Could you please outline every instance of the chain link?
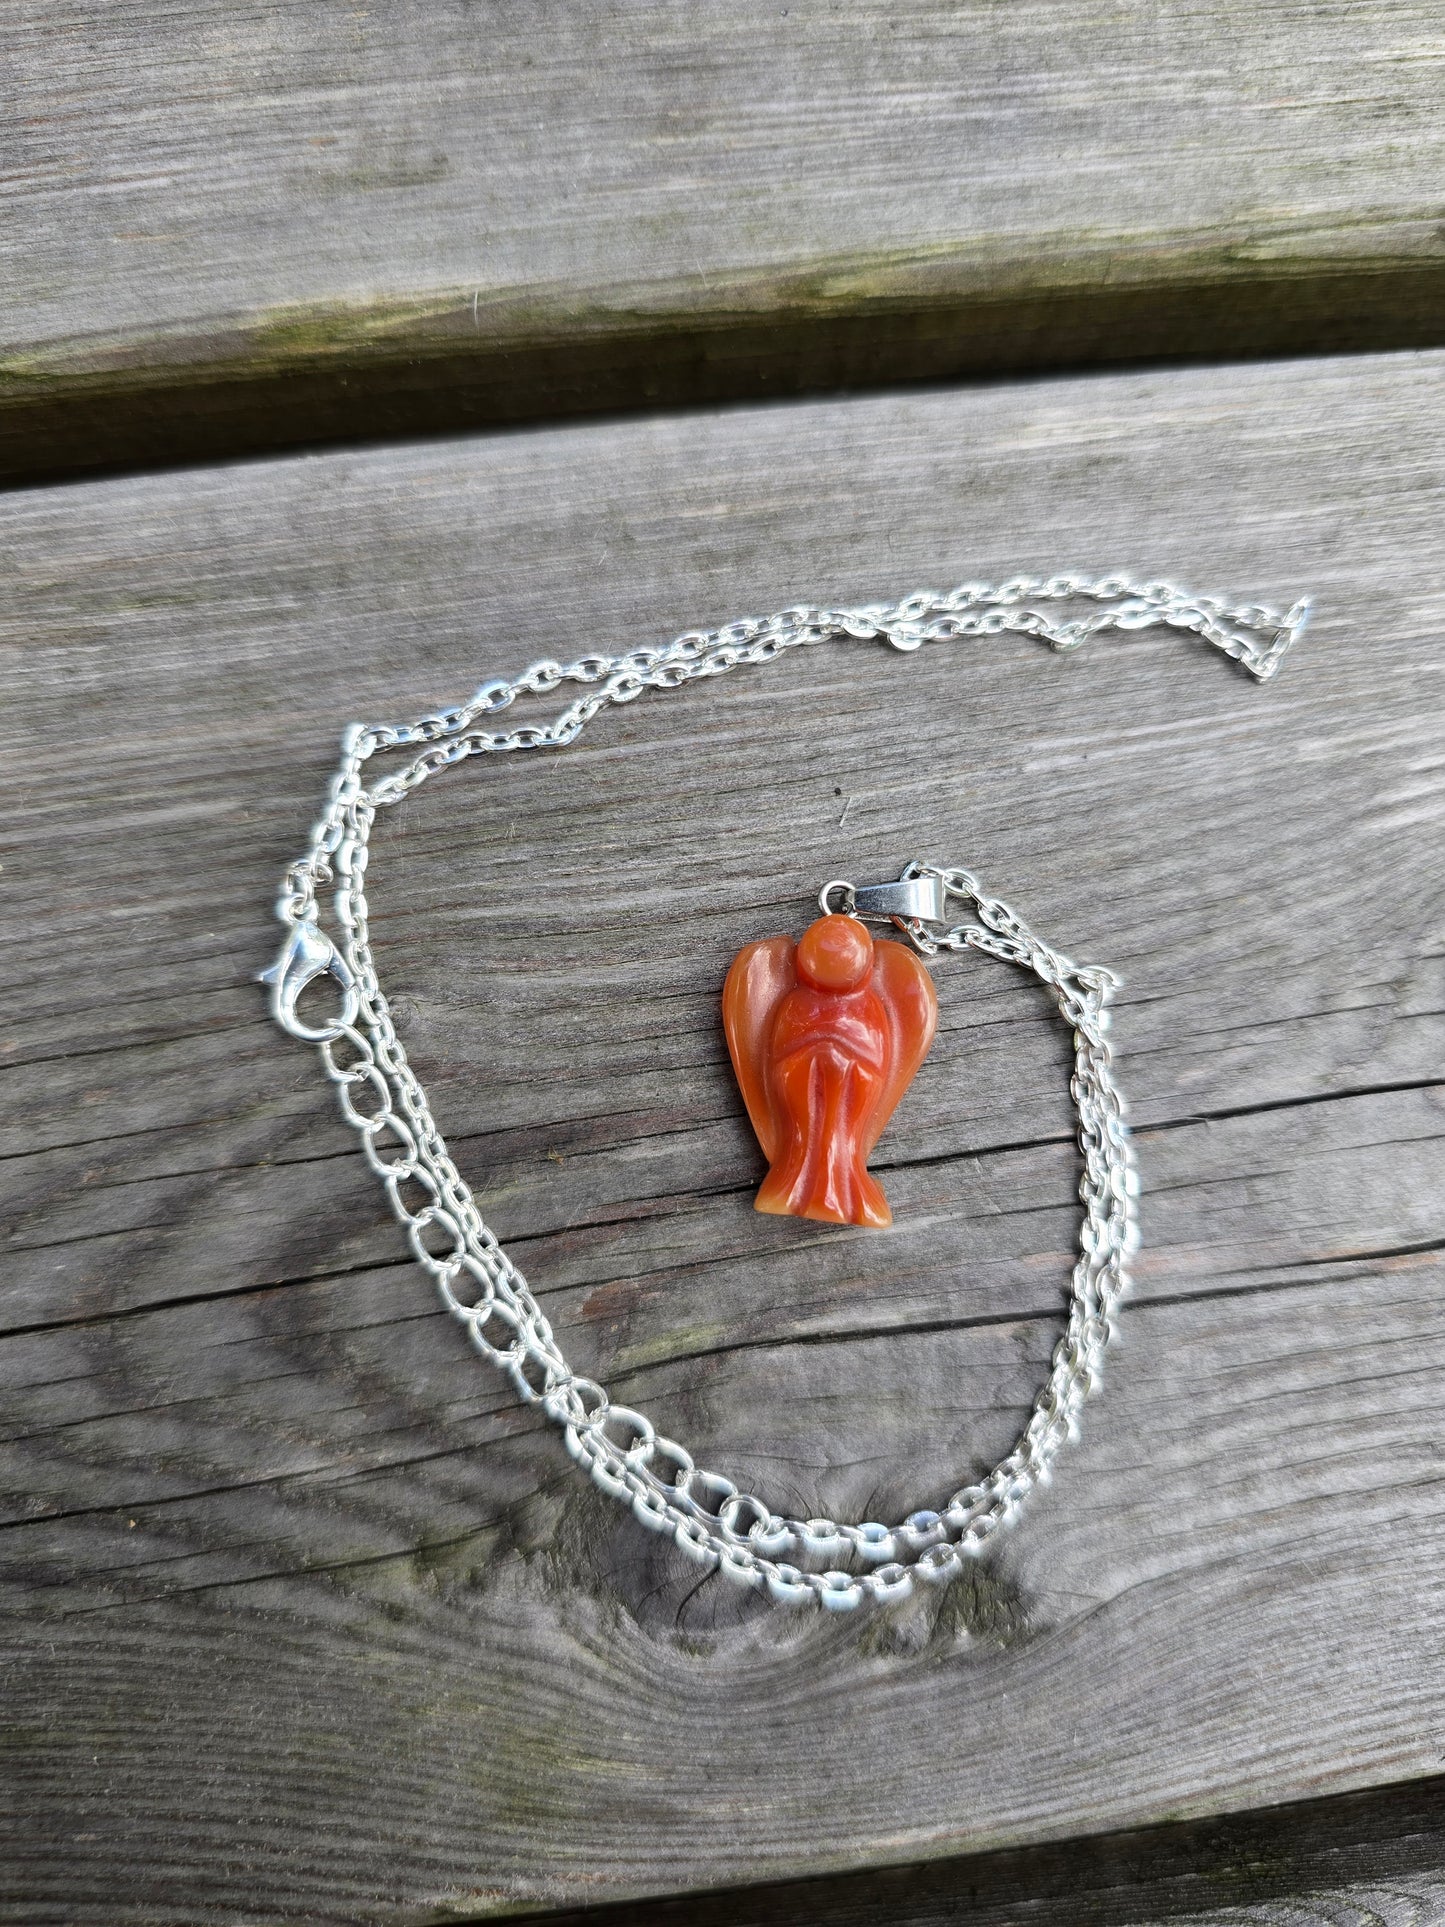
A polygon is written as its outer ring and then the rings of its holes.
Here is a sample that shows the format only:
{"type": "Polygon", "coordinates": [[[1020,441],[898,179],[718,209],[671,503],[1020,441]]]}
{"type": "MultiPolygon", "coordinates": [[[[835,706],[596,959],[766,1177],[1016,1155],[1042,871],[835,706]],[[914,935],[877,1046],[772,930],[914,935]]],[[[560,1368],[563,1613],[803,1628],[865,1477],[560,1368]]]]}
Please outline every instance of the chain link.
{"type": "Polygon", "coordinates": [[[293,934],[268,980],[282,1026],[312,1043],[416,1256],[478,1351],[504,1372],[521,1401],[537,1405],[561,1428],[568,1451],[598,1485],[693,1560],[781,1603],[820,1605],[834,1611],[904,1598],[917,1581],[943,1584],[1012,1520],[1077,1429],[1081,1406],[1097,1387],[1129,1256],[1137,1246],[1136,1179],[1121,1096],[1110,1075],[1109,1002],[1117,980],[1103,967],[1073,965],[967,871],[912,864],[904,876],[935,876],[962,919],[948,928],[902,919],[905,935],[927,957],[971,949],[1028,971],[1044,986],[1072,1034],[1083,1219],[1064,1333],[1018,1443],[984,1478],[893,1524],[785,1518],[720,1474],[698,1467],[686,1449],[570,1367],[528,1285],[489,1229],[447,1148],[391,1018],[372,954],[365,883],[369,837],[378,809],[397,803],[431,775],[474,754],[566,746],[605,707],[831,638],[881,639],[904,651],[937,641],[1020,632],[1067,651],[1101,630],[1167,625],[1201,635],[1263,682],[1271,676],[1308,615],[1305,601],[1285,613],[1190,595],[1165,583],[1059,575],[913,594],[896,603],[840,611],[802,607],[682,635],[666,646],[534,664],[515,679],[486,682],[468,702],[403,725],[353,725],[307,855],[287,869],[277,911],[293,934]],[[566,682],[586,689],[550,722],[497,731],[475,727],[525,696],[548,696],[566,682]],[[324,973],[342,989],[342,1011],[329,1025],[305,1026],[296,1012],[300,991],[324,973]],[[361,775],[371,756],[421,747],[410,763],[366,788],[361,775]],[[1032,604],[1074,599],[1107,605],[1071,621],[1051,621],[1032,604]],[[336,944],[319,929],[317,888],[335,883],[336,944]]]}

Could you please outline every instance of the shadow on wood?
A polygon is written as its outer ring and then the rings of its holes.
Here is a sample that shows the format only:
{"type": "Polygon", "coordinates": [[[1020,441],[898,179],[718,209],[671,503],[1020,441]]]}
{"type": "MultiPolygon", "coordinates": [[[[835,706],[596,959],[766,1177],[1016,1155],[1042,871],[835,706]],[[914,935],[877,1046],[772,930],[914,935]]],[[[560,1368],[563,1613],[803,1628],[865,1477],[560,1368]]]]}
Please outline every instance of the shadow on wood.
{"type": "Polygon", "coordinates": [[[1211,1820],[1081,1839],[1038,1848],[955,1859],[912,1868],[872,1869],[815,1881],[778,1883],[669,1900],[520,1916],[543,1927],[870,1927],[1047,1927],[1342,1927],[1429,1927],[1445,1918],[1445,1780],[1434,1781],[1211,1820]]]}
{"type": "Polygon", "coordinates": [[[808,395],[897,384],[1155,362],[1180,362],[1435,346],[1445,342],[1445,265],[1426,257],[1369,263],[1235,264],[1224,246],[1200,258],[1149,262],[1147,274],[1109,254],[1060,267],[1051,286],[1007,287],[1007,271],[974,290],[941,259],[916,263],[841,261],[764,282],[682,285],[489,302],[480,314],[460,295],[423,304],[290,311],[212,327],[187,339],[74,342],[31,357],[23,380],[0,380],[0,485],[26,485],[90,473],[213,461],[315,445],[382,441],[579,416],[808,395]]]}

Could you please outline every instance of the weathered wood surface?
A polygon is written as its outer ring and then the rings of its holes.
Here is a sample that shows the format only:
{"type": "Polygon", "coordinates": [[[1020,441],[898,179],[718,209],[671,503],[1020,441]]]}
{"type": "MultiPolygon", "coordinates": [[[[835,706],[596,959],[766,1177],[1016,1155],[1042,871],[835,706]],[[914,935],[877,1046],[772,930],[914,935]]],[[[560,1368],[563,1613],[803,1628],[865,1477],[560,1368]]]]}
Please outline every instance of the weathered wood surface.
{"type": "Polygon", "coordinates": [[[548,1927],[784,1927],[802,1921],[837,1927],[958,1927],[1057,1927],[1337,1927],[1431,1927],[1445,1917],[1445,1782],[1435,1780],[1241,1815],[909,1867],[862,1871],[805,1882],[763,1883],[747,1889],[547,1914],[548,1927]]]}
{"type": "Polygon", "coordinates": [[[200,0],[180,14],[151,0],[19,0],[7,10],[10,92],[0,229],[7,267],[0,369],[0,475],[34,475],[98,463],[170,458],[618,406],[1127,358],[1439,344],[1445,310],[1445,126],[1438,112],[1445,52],[1437,10],[1413,0],[1284,8],[1264,0],[1161,6],[1153,0],[970,0],[790,4],[590,4],[547,10],[429,0],[369,9],[323,0],[267,8],[200,0]]]}
{"type": "Polygon", "coordinates": [[[1445,944],[1442,940],[1442,356],[1076,381],[653,420],[33,492],[0,503],[9,692],[4,1150],[11,1225],[5,1270],[7,1775],[26,1835],[3,1868],[14,1919],[422,1921],[923,1859],[1397,1781],[1438,1769],[1445,1691],[1438,1660],[1445,1525],[1436,1391],[1445,1347],[1445,944]],[[834,1623],[786,1617],[695,1573],[577,1478],[555,1436],[513,1405],[434,1306],[308,1056],[271,1029],[250,976],[273,952],[269,897],[315,806],[344,720],[410,714],[543,652],[624,643],[805,598],[850,600],[981,573],[1122,561],[1209,587],[1321,601],[1299,657],[1264,691],[1191,640],[1146,633],[1060,660],[1020,642],[895,654],[840,646],[619,711],[566,754],[449,773],[377,831],[379,959],[445,1130],[573,1355],[720,1466],[802,1512],[888,1513],[940,1493],[1011,1438],[1055,1337],[1076,1218],[1061,1035],[1002,965],[941,971],[944,1029],[884,1147],[895,1232],[849,1235],[755,1216],[756,1159],[725,1064],[715,999],[740,942],[799,922],[822,878],[885,875],[915,852],[969,861],[1061,945],[1124,971],[1119,1063],[1140,1136],[1146,1241],[1112,1374],[1057,1482],[995,1559],[932,1605],[834,1623]]]}

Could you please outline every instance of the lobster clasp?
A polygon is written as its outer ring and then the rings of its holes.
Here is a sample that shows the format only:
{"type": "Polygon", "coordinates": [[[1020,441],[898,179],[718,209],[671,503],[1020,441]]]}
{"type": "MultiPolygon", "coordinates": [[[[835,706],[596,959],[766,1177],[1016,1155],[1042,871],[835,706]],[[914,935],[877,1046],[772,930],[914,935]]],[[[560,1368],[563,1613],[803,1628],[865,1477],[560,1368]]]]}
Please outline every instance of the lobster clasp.
{"type": "Polygon", "coordinates": [[[272,1014],[283,1029],[303,1041],[323,1043],[334,1039],[355,1022],[360,1003],[354,974],[329,938],[310,919],[295,923],[276,963],[258,975],[258,981],[270,986],[272,1014]],[[341,1013],[327,1026],[307,1027],[296,1014],[300,994],[316,977],[328,973],[342,990],[341,1013]]]}

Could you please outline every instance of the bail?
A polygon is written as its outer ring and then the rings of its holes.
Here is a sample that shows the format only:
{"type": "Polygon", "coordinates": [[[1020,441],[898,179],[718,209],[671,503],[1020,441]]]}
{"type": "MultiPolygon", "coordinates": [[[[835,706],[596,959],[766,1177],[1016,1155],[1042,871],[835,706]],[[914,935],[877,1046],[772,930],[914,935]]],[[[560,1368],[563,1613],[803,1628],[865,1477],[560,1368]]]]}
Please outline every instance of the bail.
{"type": "Polygon", "coordinates": [[[852,913],[864,920],[892,921],[898,919],[938,923],[945,922],[944,889],[942,878],[934,874],[906,874],[896,881],[855,887],[852,893],[852,913]]]}

